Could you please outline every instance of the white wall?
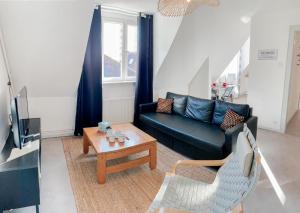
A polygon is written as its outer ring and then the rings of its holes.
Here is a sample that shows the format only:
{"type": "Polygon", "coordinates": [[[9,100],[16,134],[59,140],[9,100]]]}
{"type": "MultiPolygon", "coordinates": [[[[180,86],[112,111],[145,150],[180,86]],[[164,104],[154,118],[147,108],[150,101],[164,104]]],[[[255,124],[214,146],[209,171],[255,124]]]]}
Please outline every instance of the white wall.
{"type": "MultiPolygon", "coordinates": [[[[16,90],[18,90],[25,84],[28,88],[30,117],[42,117],[42,132],[44,137],[66,135],[72,134],[74,129],[76,106],[76,92],[81,72],[93,9],[93,0],[77,0],[73,1],[52,1],[38,2],[12,1],[0,1],[0,24],[3,28],[4,36],[16,90]]],[[[103,89],[103,118],[112,122],[133,121],[134,84],[104,84],[103,89]]],[[[167,18],[156,14],[154,20],[155,47],[154,52],[154,65],[156,70],[160,66],[171,45],[181,21],[181,18],[167,18]]],[[[129,1],[129,5],[133,10],[148,11],[155,11],[156,3],[145,1],[129,1]]],[[[97,1],[117,7],[127,8],[122,1],[97,1]]]]}
{"type": "Polygon", "coordinates": [[[159,81],[160,75],[158,75],[160,69],[172,45],[182,22],[183,18],[181,17],[166,17],[157,12],[154,16],[154,51],[153,53],[154,57],[153,61],[154,75],[154,99],[157,99],[159,97],[165,97],[165,93],[161,92],[161,88],[158,89],[155,85],[155,83],[159,81]]]}
{"type": "Polygon", "coordinates": [[[139,12],[148,12],[152,13],[157,11],[157,2],[152,0],[96,0],[94,1],[101,5],[108,6],[118,8],[125,10],[139,12]]]}
{"type": "Polygon", "coordinates": [[[244,72],[240,75],[240,80],[239,95],[247,95],[248,93],[248,88],[249,82],[248,84],[249,78],[249,67],[247,67],[244,72]]]}
{"type": "Polygon", "coordinates": [[[192,80],[189,85],[189,90],[188,94],[195,97],[207,99],[210,97],[210,83],[209,85],[210,80],[209,65],[209,60],[207,59],[203,64],[196,75],[194,77],[192,80]]]}
{"type": "MultiPolygon", "coordinates": [[[[1,50],[1,42],[0,45],[0,153],[6,141],[6,140],[9,133],[9,129],[8,108],[7,110],[8,102],[8,92],[7,81],[8,83],[7,76],[5,66],[4,57],[1,50]]],[[[1,34],[0,35],[0,42],[1,40],[1,34]]],[[[0,33],[1,33],[1,29],[0,28],[0,33]]]]}
{"type": "Polygon", "coordinates": [[[55,136],[68,134],[73,131],[74,127],[76,100],[76,94],[82,67],[89,32],[93,9],[94,5],[92,0],[76,0],[72,1],[0,1],[0,26],[2,27],[7,51],[7,55],[9,60],[16,91],[25,85],[28,87],[29,99],[29,109],[31,117],[41,117],[42,121],[42,135],[47,136],[51,135],[55,136]]]}
{"type": "MultiPolygon", "coordinates": [[[[80,0],[62,1],[0,1],[0,26],[2,27],[13,78],[17,90],[24,85],[28,85],[30,114],[42,118],[42,131],[44,135],[59,135],[68,134],[73,131],[76,105],[76,93],[83,62],[93,9],[93,0],[80,0]]],[[[155,90],[164,96],[166,91],[172,91],[182,93],[188,93],[190,84],[207,58],[209,58],[209,70],[213,81],[223,71],[249,35],[251,25],[240,22],[241,17],[247,15],[251,16],[261,7],[269,8],[271,6],[277,7],[278,11],[299,6],[299,0],[279,0],[275,2],[270,0],[252,0],[223,0],[218,8],[201,7],[190,16],[186,16],[183,20],[167,18],[156,16],[154,29],[155,39],[154,63],[156,72],[154,86],[155,90]]],[[[261,116],[260,121],[271,127],[277,127],[279,120],[282,101],[282,84],[285,65],[281,63],[275,64],[270,63],[266,69],[254,64],[253,82],[260,88],[252,90],[252,97],[258,97],[258,101],[252,99],[255,111],[261,116]],[[273,112],[265,116],[259,105],[265,97],[276,100],[273,112]],[[255,78],[260,76],[259,72],[266,72],[262,76],[267,78],[272,66],[277,67],[268,80],[280,87],[265,89],[265,81],[255,81],[255,78]],[[264,94],[256,94],[263,90],[264,94]]],[[[299,18],[299,11],[283,14],[276,11],[273,15],[281,18],[269,17],[261,25],[259,20],[255,21],[258,26],[252,25],[253,29],[258,32],[257,44],[253,47],[260,48],[279,44],[281,60],[286,54],[285,47],[288,35],[286,31],[288,24],[295,24],[299,18]]],[[[118,86],[119,92],[115,92],[116,96],[105,96],[105,90],[111,95],[114,89],[103,87],[105,100],[111,100],[119,98],[123,91],[132,92],[132,88],[126,86],[126,91],[122,86],[118,86]]],[[[153,6],[153,2],[148,6],[149,1],[131,0],[131,4],[137,4],[140,9],[153,6]]],[[[105,101],[104,106],[105,114],[111,110],[105,101]]],[[[123,1],[113,0],[114,6],[119,6],[123,1]]],[[[129,101],[130,95],[126,95],[124,99],[129,101]]],[[[132,116],[121,118],[127,120],[132,116]]]]}
{"type": "Polygon", "coordinates": [[[154,18],[154,50],[154,75],[158,74],[159,69],[163,62],[172,44],[182,21],[182,17],[167,17],[163,16],[159,13],[155,13],[154,18]]]}
{"type": "Polygon", "coordinates": [[[252,14],[255,9],[257,1],[235,0],[224,0],[219,7],[215,8],[201,7],[189,16],[184,17],[178,31],[174,41],[156,77],[155,88],[162,97],[168,90],[180,93],[188,93],[190,83],[207,58],[209,58],[209,67],[212,80],[215,80],[221,74],[249,36],[250,30],[250,24],[245,24],[241,22],[240,17],[247,15],[252,14]]]}
{"type": "MultiPolygon", "coordinates": [[[[38,117],[42,115],[43,137],[52,137],[66,135],[72,135],[74,131],[75,118],[76,108],[76,97],[29,97],[30,112],[30,116],[34,117],[38,117]],[[60,113],[59,115],[53,116],[53,113],[60,113]]],[[[134,105],[135,83],[104,83],[103,86],[103,120],[109,121],[113,123],[128,122],[133,122],[134,105]]]]}
{"type": "Polygon", "coordinates": [[[249,81],[248,85],[249,89],[248,94],[248,102],[253,108],[255,113],[259,118],[259,127],[279,131],[284,131],[283,114],[285,112],[284,107],[284,102],[286,94],[284,93],[287,64],[288,46],[289,40],[290,26],[295,25],[300,23],[300,10],[295,8],[293,9],[286,9],[262,11],[258,13],[253,17],[251,25],[251,51],[249,71],[249,81]],[[257,53],[259,49],[278,49],[278,60],[257,60],[257,53]]]}
{"type": "Polygon", "coordinates": [[[248,102],[254,109],[254,114],[258,115],[259,119],[259,126],[264,128],[281,131],[282,129],[282,118],[284,115],[284,94],[287,54],[290,26],[300,23],[299,9],[300,7],[300,1],[292,0],[280,0],[276,1],[266,0],[261,1],[231,0],[223,0],[219,8],[212,8],[202,7],[197,10],[191,15],[183,18],[183,19],[168,53],[161,65],[155,79],[154,87],[158,94],[163,97],[167,91],[171,91],[186,94],[191,93],[190,84],[196,84],[195,75],[199,80],[206,79],[205,73],[202,79],[197,74],[200,69],[207,58],[209,59],[209,70],[211,81],[214,81],[223,71],[250,35],[250,27],[251,29],[251,59],[249,69],[249,83],[248,81],[249,93],[248,102]],[[279,57],[278,61],[256,61],[257,49],[267,49],[269,48],[275,48],[279,50],[279,57]],[[247,24],[240,21],[243,16],[251,16],[253,20],[247,24]]]}
{"type": "Polygon", "coordinates": [[[42,137],[57,137],[62,136],[73,135],[74,131],[75,124],[76,104],[76,97],[74,96],[72,97],[29,97],[28,99],[29,105],[29,109],[30,117],[41,117],[42,137]]]}
{"type": "MultiPolygon", "coordinates": [[[[28,88],[29,98],[29,109],[31,117],[42,117],[42,133],[44,137],[67,135],[72,134],[74,129],[76,106],[76,94],[82,67],[87,39],[89,32],[94,2],[93,0],[77,0],[73,1],[30,1],[0,1],[0,25],[3,29],[4,36],[16,91],[26,84],[28,88]]],[[[103,84],[103,119],[113,122],[127,122],[133,120],[134,84],[103,84]]],[[[180,24],[182,18],[167,18],[156,14],[154,20],[155,47],[154,52],[154,66],[158,69],[170,47],[180,24]]],[[[130,1],[128,5],[134,10],[145,11],[155,11],[156,3],[145,1],[130,1]]],[[[126,8],[123,1],[98,1],[115,7],[126,8]]]]}

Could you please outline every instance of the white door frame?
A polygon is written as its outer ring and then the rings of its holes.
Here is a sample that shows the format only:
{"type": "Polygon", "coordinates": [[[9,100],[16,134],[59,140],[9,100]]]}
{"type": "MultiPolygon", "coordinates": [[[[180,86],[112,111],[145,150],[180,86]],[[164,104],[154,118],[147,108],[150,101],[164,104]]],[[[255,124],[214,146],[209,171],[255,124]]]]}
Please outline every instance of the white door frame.
{"type": "Polygon", "coordinates": [[[287,63],[285,76],[284,89],[284,93],[282,107],[281,120],[281,124],[280,126],[281,132],[285,132],[287,127],[288,122],[287,117],[288,109],[288,105],[290,90],[291,73],[292,69],[293,58],[294,44],[294,40],[295,32],[300,32],[300,25],[295,25],[290,27],[289,39],[288,48],[287,63]]]}

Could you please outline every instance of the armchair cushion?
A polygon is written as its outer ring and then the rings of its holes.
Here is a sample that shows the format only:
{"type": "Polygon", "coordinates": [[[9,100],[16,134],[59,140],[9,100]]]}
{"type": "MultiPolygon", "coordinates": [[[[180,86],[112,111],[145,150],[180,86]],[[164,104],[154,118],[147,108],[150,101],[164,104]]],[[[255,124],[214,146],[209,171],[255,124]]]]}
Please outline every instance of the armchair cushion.
{"type": "Polygon", "coordinates": [[[246,177],[248,177],[250,173],[253,160],[254,154],[253,150],[249,142],[248,138],[245,133],[246,132],[241,132],[238,137],[237,142],[236,153],[235,153],[238,157],[238,161],[243,174],[246,177]]]}
{"type": "Polygon", "coordinates": [[[173,99],[173,112],[174,114],[178,114],[184,116],[185,114],[186,107],[187,101],[187,96],[175,94],[175,93],[168,92],[166,96],[166,99],[173,99]]]}
{"type": "Polygon", "coordinates": [[[214,101],[210,100],[197,98],[189,96],[187,99],[187,105],[185,115],[186,117],[205,122],[211,123],[212,118],[213,114],[214,106],[214,101]]]}

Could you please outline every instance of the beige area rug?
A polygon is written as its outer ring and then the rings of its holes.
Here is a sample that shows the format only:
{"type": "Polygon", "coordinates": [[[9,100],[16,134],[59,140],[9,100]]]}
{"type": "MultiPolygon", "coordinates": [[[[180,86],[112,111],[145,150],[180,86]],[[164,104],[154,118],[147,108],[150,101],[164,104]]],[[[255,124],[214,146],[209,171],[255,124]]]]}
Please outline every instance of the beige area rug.
{"type": "MultiPolygon", "coordinates": [[[[82,138],[78,137],[63,138],[63,144],[72,187],[76,202],[78,213],[144,213],[148,208],[159,189],[164,178],[165,173],[170,170],[171,166],[178,160],[187,158],[158,143],[158,160],[157,169],[151,171],[147,164],[139,167],[122,172],[108,175],[105,184],[101,185],[97,183],[96,174],[96,156],[91,146],[88,156],[83,154],[82,145],[82,138]]],[[[212,182],[215,176],[214,172],[206,168],[193,169],[186,168],[180,169],[179,174],[207,182],[212,182]]],[[[142,153],[138,155],[147,154],[148,153],[142,153]]],[[[129,159],[120,159],[122,161],[129,159]]],[[[137,155],[129,157],[137,157],[137,155]]]]}

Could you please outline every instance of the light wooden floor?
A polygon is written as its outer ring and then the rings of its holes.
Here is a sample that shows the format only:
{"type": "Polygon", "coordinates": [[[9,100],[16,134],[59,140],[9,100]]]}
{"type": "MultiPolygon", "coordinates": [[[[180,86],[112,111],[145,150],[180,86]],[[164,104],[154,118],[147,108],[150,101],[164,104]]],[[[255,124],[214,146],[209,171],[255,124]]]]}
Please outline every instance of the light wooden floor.
{"type": "Polygon", "coordinates": [[[300,110],[297,111],[299,112],[297,112],[289,123],[287,127],[286,133],[292,135],[299,136],[300,138],[300,110]]]}
{"type": "Polygon", "coordinates": [[[264,168],[262,172],[261,178],[255,190],[247,200],[245,204],[246,212],[299,212],[300,206],[300,163],[299,165],[300,157],[299,153],[300,147],[300,137],[292,135],[276,133],[269,131],[259,130],[258,139],[259,146],[263,157],[263,164],[264,168]]]}
{"type": "MultiPolygon", "coordinates": [[[[261,179],[256,188],[245,203],[245,213],[266,213],[268,212],[277,213],[287,212],[290,213],[299,212],[300,206],[300,153],[300,137],[293,135],[275,133],[270,131],[258,130],[258,142],[265,161],[265,169],[262,174],[261,179]],[[267,176],[265,170],[269,172],[267,176]]],[[[42,188],[41,213],[53,212],[58,213],[75,213],[76,210],[73,193],[70,189],[70,183],[67,176],[65,176],[67,170],[64,158],[62,143],[60,138],[44,140],[43,145],[43,170],[50,173],[43,175],[42,188]]],[[[26,208],[11,212],[30,213],[35,212],[33,208],[26,208]]]]}
{"type": "MultiPolygon", "coordinates": [[[[74,198],[73,193],[70,182],[69,175],[65,158],[62,142],[60,138],[52,138],[50,139],[44,139],[42,145],[42,179],[40,180],[41,202],[40,209],[40,213],[76,213],[77,211],[74,198]]],[[[5,212],[7,213],[35,213],[35,207],[29,207],[5,212]]]]}

